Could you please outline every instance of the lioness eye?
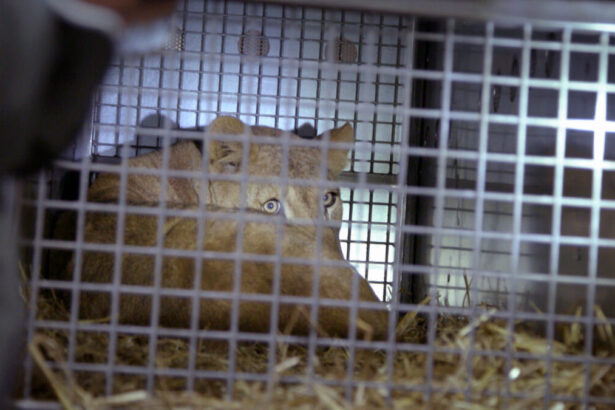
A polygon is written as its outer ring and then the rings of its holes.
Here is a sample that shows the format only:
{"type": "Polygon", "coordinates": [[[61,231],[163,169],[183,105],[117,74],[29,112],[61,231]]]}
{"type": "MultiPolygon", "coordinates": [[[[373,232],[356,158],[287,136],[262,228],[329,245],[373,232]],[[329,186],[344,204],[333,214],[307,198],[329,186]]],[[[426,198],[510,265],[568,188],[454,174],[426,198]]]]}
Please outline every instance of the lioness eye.
{"type": "Polygon", "coordinates": [[[262,206],[263,211],[264,211],[271,214],[276,214],[280,211],[281,207],[281,206],[280,202],[276,199],[272,198],[264,203],[262,206]]]}
{"type": "Polygon", "coordinates": [[[324,194],[322,198],[325,208],[331,207],[335,202],[336,200],[337,194],[334,192],[329,192],[325,194],[324,194]]]}

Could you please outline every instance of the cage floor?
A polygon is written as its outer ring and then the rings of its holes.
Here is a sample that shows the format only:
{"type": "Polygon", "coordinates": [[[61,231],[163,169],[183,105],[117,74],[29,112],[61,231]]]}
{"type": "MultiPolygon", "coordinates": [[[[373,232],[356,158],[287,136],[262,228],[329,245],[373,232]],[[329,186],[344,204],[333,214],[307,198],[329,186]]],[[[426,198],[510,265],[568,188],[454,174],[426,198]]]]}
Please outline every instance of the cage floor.
{"type": "MultiPolygon", "coordinates": [[[[236,377],[231,393],[224,378],[196,378],[192,391],[187,390],[186,377],[156,376],[153,393],[146,392],[145,375],[118,372],[113,375],[114,395],[105,397],[105,371],[68,373],[62,366],[68,343],[66,332],[40,329],[29,345],[29,350],[38,366],[33,376],[32,397],[38,400],[58,401],[66,408],[187,408],[318,408],[327,409],[366,408],[529,408],[544,407],[562,409],[578,407],[587,387],[590,401],[596,409],[612,408],[610,401],[615,395],[615,366],[611,361],[592,364],[588,372],[583,346],[583,333],[578,323],[560,327],[561,341],[549,341],[532,333],[523,323],[516,323],[511,337],[505,321],[493,319],[486,307],[484,315],[469,323],[467,318],[444,315],[438,317],[433,346],[428,348],[429,333],[426,318],[415,312],[409,312],[397,323],[395,352],[374,348],[317,347],[313,369],[308,369],[309,350],[306,346],[278,343],[276,347],[273,375],[269,384],[249,379],[250,374],[268,374],[268,348],[266,343],[247,342],[239,343],[235,352],[236,377]]],[[[185,339],[166,337],[157,340],[154,374],[159,369],[187,369],[189,361],[189,342],[185,339]]],[[[117,340],[115,363],[118,369],[148,364],[148,343],[146,335],[120,335],[117,340]]],[[[224,341],[201,341],[197,345],[195,365],[197,370],[214,374],[228,369],[229,352],[224,341]]],[[[79,332],[77,336],[76,362],[107,363],[108,334],[79,332]]],[[[615,359],[615,339],[612,328],[601,320],[601,311],[597,309],[596,343],[593,355],[603,359],[615,359]]],[[[50,295],[39,299],[39,310],[62,321],[69,314],[58,299],[50,295]]]]}

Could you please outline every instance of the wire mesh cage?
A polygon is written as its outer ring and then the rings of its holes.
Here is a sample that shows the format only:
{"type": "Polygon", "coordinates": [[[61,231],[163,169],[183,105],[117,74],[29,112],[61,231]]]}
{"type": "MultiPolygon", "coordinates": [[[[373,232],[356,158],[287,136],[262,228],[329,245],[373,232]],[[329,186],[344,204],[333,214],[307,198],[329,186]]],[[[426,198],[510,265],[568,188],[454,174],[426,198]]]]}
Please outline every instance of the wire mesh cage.
{"type": "MultiPolygon", "coordinates": [[[[552,408],[609,408],[615,405],[615,306],[612,302],[615,261],[615,142],[613,121],[613,25],[548,19],[523,11],[512,20],[500,12],[471,12],[472,1],[439,11],[419,1],[410,9],[348,10],[248,2],[185,0],[178,5],[172,37],[163,51],[119,58],[113,62],[96,96],[91,118],[81,141],[24,191],[21,246],[29,309],[27,336],[31,347],[18,388],[16,405],[33,408],[61,393],[74,400],[99,405],[148,403],[166,397],[165,405],[217,405],[261,399],[279,405],[437,407],[462,402],[493,408],[520,406],[552,408]],[[48,388],[48,378],[79,388],[69,393],[48,388]],[[192,392],[193,396],[164,396],[174,392],[192,392]]],[[[575,5],[549,2],[547,10],[572,16],[575,5]]]]}

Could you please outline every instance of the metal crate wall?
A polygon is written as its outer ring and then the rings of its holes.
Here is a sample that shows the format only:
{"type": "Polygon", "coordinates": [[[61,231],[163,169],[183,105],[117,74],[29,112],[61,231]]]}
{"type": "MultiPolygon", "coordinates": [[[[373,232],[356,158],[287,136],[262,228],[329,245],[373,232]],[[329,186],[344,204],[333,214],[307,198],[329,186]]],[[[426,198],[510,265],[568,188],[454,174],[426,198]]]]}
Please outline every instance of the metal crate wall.
{"type": "Polygon", "coordinates": [[[608,64],[612,59],[608,52],[609,35],[558,27],[505,26],[464,23],[427,22],[417,38],[430,43],[422,49],[426,62],[422,68],[432,75],[423,83],[420,97],[427,106],[449,111],[446,124],[443,119],[424,119],[417,124],[417,131],[426,130],[415,141],[422,174],[413,181],[419,196],[415,222],[421,227],[417,238],[418,274],[435,272],[426,266],[438,266],[437,273],[421,283],[437,292],[443,303],[455,306],[469,305],[472,298],[483,303],[531,312],[539,311],[565,315],[578,306],[590,311],[596,302],[611,316],[614,312],[608,296],[612,291],[613,250],[611,245],[609,200],[612,196],[613,184],[609,161],[614,151],[609,134],[598,120],[599,114],[609,118],[610,107],[607,101],[608,64]],[[441,197],[428,194],[430,188],[445,189],[441,197]]]}
{"type": "Polygon", "coordinates": [[[358,181],[358,173],[367,173],[367,180],[374,188],[366,190],[343,190],[342,197],[346,204],[342,234],[344,252],[361,274],[368,278],[382,299],[390,299],[394,256],[394,239],[389,228],[395,224],[397,198],[394,192],[378,188],[380,184],[394,184],[399,170],[398,151],[393,148],[400,144],[402,124],[395,108],[403,105],[404,89],[401,78],[393,71],[404,66],[406,37],[402,34],[410,21],[405,17],[378,15],[368,13],[233,2],[215,2],[187,1],[177,20],[181,51],[179,55],[157,55],[123,59],[112,65],[100,91],[94,114],[91,153],[96,157],[117,157],[122,143],[131,141],[130,155],[141,154],[161,147],[160,139],[141,135],[135,130],[148,116],[161,114],[183,130],[204,127],[219,115],[232,115],[249,124],[262,125],[291,130],[308,123],[320,131],[351,122],[355,130],[357,142],[370,144],[375,148],[368,151],[355,150],[349,170],[342,177],[348,181],[358,181]],[[319,68],[318,63],[327,60],[346,65],[352,70],[329,71],[319,68]],[[370,113],[364,117],[359,115],[358,106],[365,106],[370,113]],[[383,72],[377,68],[393,69],[383,72]],[[384,109],[369,108],[376,105],[384,109]]]}

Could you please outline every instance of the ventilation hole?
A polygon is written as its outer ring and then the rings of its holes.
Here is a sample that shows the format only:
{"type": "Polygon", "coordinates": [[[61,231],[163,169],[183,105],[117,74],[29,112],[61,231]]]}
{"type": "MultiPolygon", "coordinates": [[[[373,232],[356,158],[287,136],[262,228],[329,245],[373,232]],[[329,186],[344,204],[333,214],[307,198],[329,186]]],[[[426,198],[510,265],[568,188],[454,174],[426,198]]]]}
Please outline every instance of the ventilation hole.
{"type": "Polygon", "coordinates": [[[183,51],[184,49],[184,35],[182,31],[177,27],[169,36],[168,40],[164,46],[164,49],[168,50],[183,51]]]}
{"type": "Polygon", "coordinates": [[[329,60],[340,63],[353,63],[357,61],[358,52],[355,44],[348,40],[344,39],[336,38],[332,44],[329,42],[325,48],[325,57],[329,60]]]}
{"type": "Polygon", "coordinates": [[[259,32],[254,30],[248,30],[239,38],[238,43],[238,49],[240,54],[252,56],[264,56],[268,55],[270,48],[269,40],[259,32]]]}

